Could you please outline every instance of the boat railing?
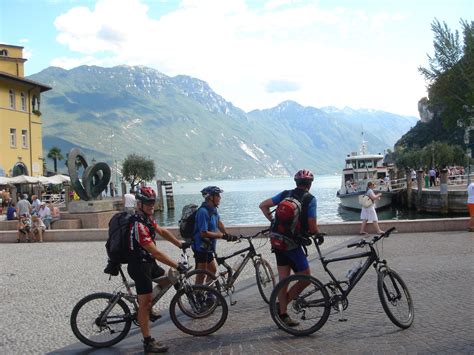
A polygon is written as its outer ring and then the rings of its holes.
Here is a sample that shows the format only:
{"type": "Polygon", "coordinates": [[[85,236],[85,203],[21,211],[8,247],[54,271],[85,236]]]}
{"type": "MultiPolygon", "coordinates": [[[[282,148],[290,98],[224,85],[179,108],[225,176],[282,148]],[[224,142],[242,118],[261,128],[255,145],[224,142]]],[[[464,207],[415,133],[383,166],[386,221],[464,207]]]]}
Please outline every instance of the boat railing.
{"type": "MultiPolygon", "coordinates": [[[[448,185],[467,185],[468,181],[468,177],[467,173],[466,175],[457,174],[459,175],[449,175],[448,178],[448,185]]],[[[472,173],[471,176],[471,182],[474,176],[472,173]]]]}
{"type": "Polygon", "coordinates": [[[395,179],[390,181],[390,191],[393,192],[397,192],[406,189],[407,185],[407,181],[406,178],[402,178],[398,179],[395,179]]]}

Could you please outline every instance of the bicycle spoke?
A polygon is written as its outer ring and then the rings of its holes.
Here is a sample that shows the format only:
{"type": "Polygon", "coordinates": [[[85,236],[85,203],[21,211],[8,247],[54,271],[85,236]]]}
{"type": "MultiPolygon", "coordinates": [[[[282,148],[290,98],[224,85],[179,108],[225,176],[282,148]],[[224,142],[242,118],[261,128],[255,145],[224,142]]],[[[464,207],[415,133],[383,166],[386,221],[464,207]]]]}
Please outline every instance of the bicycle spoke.
{"type": "Polygon", "coordinates": [[[179,329],[186,333],[199,336],[211,334],[220,328],[224,323],[227,317],[227,304],[221,294],[214,289],[204,286],[195,286],[188,290],[178,292],[173,298],[170,307],[170,313],[173,321],[179,329]]]}
{"type": "Polygon", "coordinates": [[[408,328],[412,324],[414,317],[414,309],[412,299],[406,286],[400,276],[392,270],[379,272],[378,286],[379,296],[384,310],[389,318],[394,324],[403,329],[408,328]]]}
{"type": "Polygon", "coordinates": [[[89,295],[82,300],[75,306],[71,315],[71,325],[73,332],[80,341],[88,345],[95,347],[106,347],[117,343],[127,335],[131,325],[131,319],[130,312],[123,300],[119,300],[110,310],[110,303],[114,295],[103,293],[89,295]]]}
{"type": "Polygon", "coordinates": [[[329,297],[325,288],[320,281],[309,275],[293,275],[279,282],[272,293],[270,303],[270,307],[272,318],[280,328],[293,335],[308,335],[320,329],[328,319],[330,312],[329,297]],[[278,302],[278,296],[280,292],[285,292],[290,298],[293,293],[298,291],[301,293],[289,301],[287,306],[286,315],[280,315],[280,311],[278,302]]]}

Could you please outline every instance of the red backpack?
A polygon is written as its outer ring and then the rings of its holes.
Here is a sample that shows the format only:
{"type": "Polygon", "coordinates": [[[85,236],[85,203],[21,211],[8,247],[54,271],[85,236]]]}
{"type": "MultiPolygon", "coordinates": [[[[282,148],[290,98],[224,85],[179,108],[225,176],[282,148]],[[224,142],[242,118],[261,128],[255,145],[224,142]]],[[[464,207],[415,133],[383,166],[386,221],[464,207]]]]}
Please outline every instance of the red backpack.
{"type": "Polygon", "coordinates": [[[297,237],[301,235],[301,225],[302,201],[304,201],[307,196],[312,196],[305,192],[300,199],[296,198],[290,191],[290,195],[284,198],[277,206],[275,210],[275,217],[272,224],[271,243],[274,249],[285,251],[296,249],[300,244],[297,237]]]}

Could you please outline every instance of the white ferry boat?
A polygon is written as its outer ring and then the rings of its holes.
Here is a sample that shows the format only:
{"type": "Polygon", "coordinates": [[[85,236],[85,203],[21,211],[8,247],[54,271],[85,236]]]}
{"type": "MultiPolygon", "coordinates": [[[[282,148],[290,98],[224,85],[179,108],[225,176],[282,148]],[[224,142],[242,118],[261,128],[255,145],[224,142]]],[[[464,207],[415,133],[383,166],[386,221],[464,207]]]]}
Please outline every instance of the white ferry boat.
{"type": "Polygon", "coordinates": [[[345,166],[342,172],[341,186],[337,193],[338,198],[339,196],[342,207],[359,210],[362,208],[359,202],[359,196],[364,194],[366,190],[368,182],[371,181],[375,183],[374,193],[382,193],[381,199],[376,201],[375,205],[377,209],[391,205],[393,193],[391,192],[390,181],[387,167],[383,165],[384,156],[380,154],[366,154],[366,141],[362,141],[361,149],[359,153],[353,152],[346,157],[345,162],[345,166]]]}

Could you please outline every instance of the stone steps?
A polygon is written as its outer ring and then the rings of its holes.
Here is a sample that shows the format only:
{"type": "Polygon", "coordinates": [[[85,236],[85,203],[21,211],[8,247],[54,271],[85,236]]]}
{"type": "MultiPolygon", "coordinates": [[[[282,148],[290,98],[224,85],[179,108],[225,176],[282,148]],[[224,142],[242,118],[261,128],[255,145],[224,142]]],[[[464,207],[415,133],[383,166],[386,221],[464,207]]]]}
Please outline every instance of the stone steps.
{"type": "MultiPolygon", "coordinates": [[[[399,233],[416,233],[431,232],[454,231],[467,231],[469,220],[468,216],[459,218],[447,218],[431,219],[388,221],[379,221],[380,227],[384,230],[395,226],[399,233]]],[[[43,238],[44,242],[73,241],[106,241],[108,236],[108,228],[91,228],[89,229],[55,229],[46,231],[43,238]]],[[[350,235],[357,236],[360,228],[360,221],[355,222],[325,223],[320,224],[320,231],[332,235],[350,235]]],[[[266,225],[253,225],[229,226],[226,228],[228,233],[237,235],[241,234],[246,235],[253,234],[268,227],[267,223],[266,225]]],[[[0,243],[9,243],[16,242],[17,232],[15,227],[15,230],[0,230],[0,243]]],[[[178,235],[178,227],[166,227],[176,236],[178,235]]],[[[375,232],[372,226],[369,224],[368,229],[371,234],[375,232]]]]}
{"type": "MultiPolygon", "coordinates": [[[[81,229],[82,227],[82,223],[81,219],[60,219],[62,220],[54,221],[51,225],[51,229],[55,230],[58,229],[81,229]]],[[[0,224],[0,231],[16,231],[18,227],[18,222],[19,221],[16,220],[12,221],[1,221],[0,224]]]]}

